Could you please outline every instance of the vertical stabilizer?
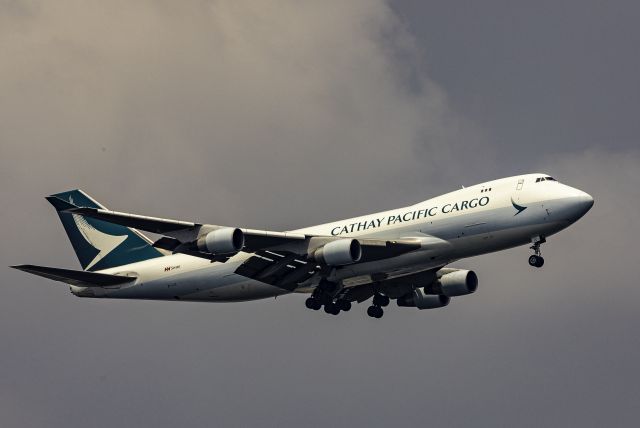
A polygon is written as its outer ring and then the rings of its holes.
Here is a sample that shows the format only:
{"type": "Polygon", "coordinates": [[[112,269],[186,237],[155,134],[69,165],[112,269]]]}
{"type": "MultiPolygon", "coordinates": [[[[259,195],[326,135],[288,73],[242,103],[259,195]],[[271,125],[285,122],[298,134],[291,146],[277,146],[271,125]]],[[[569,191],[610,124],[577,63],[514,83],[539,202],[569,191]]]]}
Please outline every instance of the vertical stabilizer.
{"type": "Polygon", "coordinates": [[[80,207],[98,208],[105,209],[104,207],[81,190],[73,190],[52,195],[46,198],[55,208],[74,249],[83,269],[89,271],[95,271],[123,265],[163,256],[163,254],[151,245],[151,241],[139,232],[137,230],[72,213],[64,212],[70,205],[80,207]]]}

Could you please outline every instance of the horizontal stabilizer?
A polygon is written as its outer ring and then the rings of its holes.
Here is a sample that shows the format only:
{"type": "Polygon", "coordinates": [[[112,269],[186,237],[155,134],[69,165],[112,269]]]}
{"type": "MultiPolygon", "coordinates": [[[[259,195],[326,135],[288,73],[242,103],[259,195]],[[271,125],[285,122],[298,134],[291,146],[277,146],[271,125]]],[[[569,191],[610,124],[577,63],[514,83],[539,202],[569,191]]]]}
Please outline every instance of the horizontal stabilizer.
{"type": "Polygon", "coordinates": [[[94,287],[113,286],[136,280],[136,277],[115,275],[91,272],[41,266],[29,265],[19,265],[10,267],[50,279],[81,287],[94,287]]]}

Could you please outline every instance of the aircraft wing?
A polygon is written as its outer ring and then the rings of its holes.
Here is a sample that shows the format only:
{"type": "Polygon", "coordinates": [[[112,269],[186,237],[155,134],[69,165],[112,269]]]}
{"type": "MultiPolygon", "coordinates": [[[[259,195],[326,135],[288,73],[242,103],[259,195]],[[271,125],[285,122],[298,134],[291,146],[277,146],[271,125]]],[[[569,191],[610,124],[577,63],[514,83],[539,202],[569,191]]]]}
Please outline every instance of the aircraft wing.
{"type": "MultiPolygon", "coordinates": [[[[121,225],[159,234],[166,235],[156,242],[154,246],[172,251],[182,244],[195,240],[203,234],[216,229],[222,228],[224,226],[210,225],[186,221],[166,219],[119,212],[102,209],[78,207],[71,205],[66,211],[121,225]]],[[[249,229],[241,229],[245,238],[245,246],[248,251],[289,243],[293,241],[302,241],[306,240],[306,235],[287,232],[280,232],[249,229]]]]}
{"type": "MultiPolygon", "coordinates": [[[[273,285],[277,287],[292,291],[300,284],[317,274],[327,273],[332,269],[309,258],[307,254],[278,249],[257,250],[251,257],[246,260],[236,269],[235,273],[273,285]]],[[[358,263],[370,262],[393,257],[421,248],[422,244],[416,239],[407,239],[395,241],[390,241],[367,239],[359,239],[362,251],[362,255],[358,263]]]]}
{"type": "Polygon", "coordinates": [[[137,278],[130,276],[123,276],[83,271],[32,265],[18,265],[10,267],[36,275],[58,281],[77,286],[88,287],[98,287],[113,286],[133,281],[137,278]]]}
{"type": "Polygon", "coordinates": [[[333,241],[346,239],[357,240],[361,250],[361,256],[356,263],[362,263],[385,259],[427,247],[431,248],[446,242],[433,237],[426,236],[393,240],[385,240],[362,238],[343,238],[331,236],[308,235],[299,233],[234,228],[193,222],[151,217],[96,208],[78,207],[63,201],[68,207],[65,211],[96,219],[164,235],[152,245],[176,253],[182,253],[212,260],[224,262],[240,251],[253,254],[236,270],[238,274],[291,290],[304,281],[317,273],[323,274],[332,270],[312,256],[316,250],[333,241]],[[243,239],[243,246],[232,251],[220,252],[210,251],[203,243],[208,234],[218,231],[233,234],[236,230],[241,232],[243,239]]]}
{"type": "MultiPolygon", "coordinates": [[[[154,243],[154,246],[171,251],[187,253],[207,258],[206,252],[200,250],[192,245],[198,238],[211,231],[221,229],[225,226],[212,225],[193,222],[151,217],[96,208],[77,207],[62,201],[70,207],[65,211],[125,226],[160,234],[165,235],[154,243]]],[[[296,252],[302,252],[308,249],[310,240],[318,246],[331,240],[341,239],[329,236],[316,236],[297,233],[271,231],[241,228],[244,238],[244,244],[243,251],[252,252],[268,249],[278,249],[296,252]]],[[[421,244],[417,239],[409,239],[388,241],[373,239],[358,239],[363,251],[362,261],[371,261],[391,257],[420,248],[421,244]]]]}

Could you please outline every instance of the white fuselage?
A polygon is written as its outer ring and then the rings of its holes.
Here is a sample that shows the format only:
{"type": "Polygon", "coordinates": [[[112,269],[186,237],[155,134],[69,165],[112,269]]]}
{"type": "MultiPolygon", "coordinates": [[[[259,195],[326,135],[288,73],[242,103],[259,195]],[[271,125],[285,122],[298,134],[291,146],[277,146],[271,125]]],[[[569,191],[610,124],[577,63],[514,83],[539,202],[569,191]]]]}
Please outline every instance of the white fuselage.
{"type": "MultiPolygon", "coordinates": [[[[424,249],[387,259],[335,268],[328,279],[348,287],[372,282],[371,275],[383,273],[388,277],[397,277],[444,266],[455,260],[527,244],[536,236],[547,237],[567,227],[584,215],[593,204],[593,199],[586,193],[555,181],[535,181],[546,174],[530,174],[496,180],[465,188],[406,207],[296,230],[295,232],[314,235],[387,239],[422,238],[427,244],[424,249]]],[[[122,286],[90,288],[71,286],[72,292],[78,296],[91,297],[202,301],[237,301],[259,299],[285,294],[289,291],[236,274],[235,269],[253,254],[241,252],[223,263],[181,254],[171,255],[100,271],[104,273],[137,276],[136,280],[122,286]]],[[[317,284],[320,277],[312,277],[293,291],[310,292],[317,284]]]]}

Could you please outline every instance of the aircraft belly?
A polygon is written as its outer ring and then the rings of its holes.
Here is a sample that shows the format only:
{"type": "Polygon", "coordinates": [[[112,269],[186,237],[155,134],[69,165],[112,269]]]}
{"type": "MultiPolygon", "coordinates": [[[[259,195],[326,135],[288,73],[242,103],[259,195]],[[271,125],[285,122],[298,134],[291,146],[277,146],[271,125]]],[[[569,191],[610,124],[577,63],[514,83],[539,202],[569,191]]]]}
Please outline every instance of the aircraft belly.
{"type": "Polygon", "coordinates": [[[198,292],[184,296],[185,300],[232,302],[233,301],[246,301],[267,298],[289,293],[289,291],[258,281],[246,278],[239,275],[234,275],[238,281],[224,285],[219,285],[211,288],[205,291],[198,292]]]}
{"type": "Polygon", "coordinates": [[[538,235],[549,236],[565,228],[566,224],[563,222],[546,222],[521,225],[503,229],[498,229],[482,233],[471,235],[464,235],[451,240],[453,248],[452,252],[456,259],[470,257],[502,250],[527,244],[531,242],[531,238],[538,235]]]}
{"type": "Polygon", "coordinates": [[[236,301],[260,299],[284,294],[288,291],[238,275],[234,273],[239,263],[228,262],[196,270],[159,278],[145,282],[144,279],[129,287],[117,289],[101,289],[102,293],[93,297],[101,297],[131,299],[142,299],[204,301],[236,301]]]}

